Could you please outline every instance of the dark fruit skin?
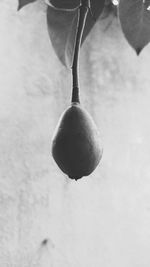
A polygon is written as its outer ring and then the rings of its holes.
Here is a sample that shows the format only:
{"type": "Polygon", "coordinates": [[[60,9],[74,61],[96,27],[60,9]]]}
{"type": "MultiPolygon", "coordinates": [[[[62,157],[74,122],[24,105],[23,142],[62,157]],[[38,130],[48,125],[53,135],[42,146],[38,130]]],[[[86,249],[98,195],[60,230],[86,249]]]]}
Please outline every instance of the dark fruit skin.
{"type": "Polygon", "coordinates": [[[62,115],[60,119],[53,138],[52,145],[52,153],[53,157],[61,170],[65,173],[72,179],[77,180],[92,173],[99,163],[102,156],[102,149],[100,145],[99,135],[96,126],[91,117],[80,105],[79,103],[73,103],[62,115]]]}

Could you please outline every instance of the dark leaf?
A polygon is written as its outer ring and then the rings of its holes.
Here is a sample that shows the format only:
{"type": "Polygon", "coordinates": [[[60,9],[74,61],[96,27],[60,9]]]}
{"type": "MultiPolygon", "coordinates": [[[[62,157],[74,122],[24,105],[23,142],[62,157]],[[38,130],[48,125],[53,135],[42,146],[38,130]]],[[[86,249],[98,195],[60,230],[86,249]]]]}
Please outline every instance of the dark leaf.
{"type": "Polygon", "coordinates": [[[36,1],[37,0],[19,0],[18,9],[19,10],[26,5],[36,1]]]}
{"type": "MultiPolygon", "coordinates": [[[[102,12],[102,11],[104,7],[105,0],[91,0],[91,9],[88,15],[85,28],[84,31],[82,41],[83,42],[90,31],[94,25],[96,21],[102,12]]],[[[55,7],[61,9],[73,9],[80,6],[81,0],[48,0],[50,4],[51,4],[55,7]]]]}
{"type": "Polygon", "coordinates": [[[80,3],[80,0],[48,0],[49,3],[56,8],[63,9],[75,9],[73,8],[79,7],[80,3]]]}
{"type": "MultiPolygon", "coordinates": [[[[73,7],[75,3],[79,4],[80,3],[76,0],[70,1],[72,3],[72,6],[67,5],[69,2],[69,0],[64,0],[61,3],[63,2],[65,6],[61,5],[60,9],[55,8],[51,7],[53,6],[48,6],[47,13],[47,17],[48,29],[51,41],[55,51],[57,55],[63,64],[67,66],[72,66],[74,50],[76,34],[77,30],[78,18],[79,11],[78,13],[78,6],[76,9],[64,10],[65,9],[69,9],[69,7],[73,7]]],[[[86,22],[85,28],[83,33],[82,44],[85,39],[103,10],[105,0],[92,0],[91,3],[91,11],[89,11],[86,22]]],[[[51,0],[51,4],[55,2],[60,3],[60,2],[60,0],[51,0]]]]}
{"type": "Polygon", "coordinates": [[[88,14],[85,27],[83,34],[82,42],[83,44],[83,40],[84,41],[91,30],[99,17],[101,14],[103,10],[104,6],[105,0],[91,0],[91,9],[88,14]]]}
{"type": "Polygon", "coordinates": [[[119,7],[119,17],[122,29],[126,38],[131,46],[136,50],[136,51],[138,55],[144,47],[150,42],[150,0],[120,0],[119,7]]]}
{"type": "Polygon", "coordinates": [[[47,13],[47,17],[48,29],[51,41],[55,51],[60,60],[65,66],[69,67],[72,65],[73,59],[74,49],[76,34],[77,29],[78,17],[79,12],[78,9],[67,11],[56,9],[50,6],[48,6],[47,13]]]}

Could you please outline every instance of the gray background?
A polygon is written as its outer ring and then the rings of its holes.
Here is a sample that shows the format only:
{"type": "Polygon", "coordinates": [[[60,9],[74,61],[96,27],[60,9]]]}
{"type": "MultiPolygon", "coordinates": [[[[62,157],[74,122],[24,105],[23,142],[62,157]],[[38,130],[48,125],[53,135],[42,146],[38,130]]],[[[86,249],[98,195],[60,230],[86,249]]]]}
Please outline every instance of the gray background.
{"type": "Polygon", "coordinates": [[[95,26],[82,48],[80,73],[81,81],[81,96],[82,104],[92,115],[100,131],[104,149],[104,153],[101,163],[90,177],[86,177],[76,182],[68,179],[57,167],[51,156],[51,138],[60,115],[64,109],[69,106],[71,94],[71,84],[70,71],[65,69],[58,60],[50,43],[47,30],[45,11],[46,7],[42,0],[26,7],[17,13],[17,0],[0,0],[0,7],[0,266],[5,267],[127,267],[150,267],[150,114],[150,46],[146,47],[138,58],[125,39],[121,31],[117,18],[112,22],[112,16],[95,26]],[[46,244],[42,245],[43,239],[49,239],[46,244]]]}

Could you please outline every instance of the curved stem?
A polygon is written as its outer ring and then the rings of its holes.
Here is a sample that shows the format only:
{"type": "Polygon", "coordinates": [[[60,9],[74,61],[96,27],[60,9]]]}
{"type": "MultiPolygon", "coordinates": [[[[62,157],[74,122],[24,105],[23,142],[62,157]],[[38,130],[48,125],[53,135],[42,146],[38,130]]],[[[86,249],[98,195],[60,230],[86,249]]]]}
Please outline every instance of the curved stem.
{"type": "Polygon", "coordinates": [[[79,20],[77,30],[77,32],[75,44],[74,56],[72,70],[73,82],[72,99],[72,103],[76,102],[79,103],[80,103],[79,96],[79,80],[78,76],[79,62],[79,56],[81,43],[83,32],[85,25],[87,15],[90,8],[90,0],[81,0],[81,5],[79,9],[79,20]]]}

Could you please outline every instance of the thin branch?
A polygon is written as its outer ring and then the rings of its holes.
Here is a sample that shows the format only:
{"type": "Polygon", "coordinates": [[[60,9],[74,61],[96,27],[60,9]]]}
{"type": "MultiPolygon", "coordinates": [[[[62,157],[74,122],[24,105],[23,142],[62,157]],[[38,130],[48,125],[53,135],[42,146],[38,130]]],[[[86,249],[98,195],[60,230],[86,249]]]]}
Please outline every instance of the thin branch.
{"type": "Polygon", "coordinates": [[[88,12],[90,9],[90,0],[81,0],[81,5],[79,8],[79,19],[78,23],[76,39],[75,44],[74,56],[72,70],[73,82],[72,99],[72,103],[76,102],[78,103],[80,102],[79,97],[79,80],[78,76],[79,64],[79,56],[81,43],[83,32],[85,25],[86,20],[88,12]]]}

